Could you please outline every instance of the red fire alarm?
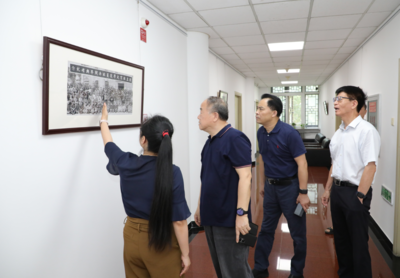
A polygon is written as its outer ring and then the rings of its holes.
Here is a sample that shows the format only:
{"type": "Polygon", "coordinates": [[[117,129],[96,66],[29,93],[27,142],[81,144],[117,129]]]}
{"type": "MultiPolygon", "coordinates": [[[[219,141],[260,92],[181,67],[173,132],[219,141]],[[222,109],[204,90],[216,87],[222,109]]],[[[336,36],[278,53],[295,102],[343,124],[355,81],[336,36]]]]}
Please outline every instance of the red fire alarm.
{"type": "Polygon", "coordinates": [[[149,20],[148,20],[144,18],[142,18],[141,21],[141,27],[145,29],[149,24],[150,23],[149,20]]]}
{"type": "Polygon", "coordinates": [[[146,30],[145,30],[142,28],[140,28],[140,37],[141,41],[145,42],[146,44],[147,42],[146,30]]]}

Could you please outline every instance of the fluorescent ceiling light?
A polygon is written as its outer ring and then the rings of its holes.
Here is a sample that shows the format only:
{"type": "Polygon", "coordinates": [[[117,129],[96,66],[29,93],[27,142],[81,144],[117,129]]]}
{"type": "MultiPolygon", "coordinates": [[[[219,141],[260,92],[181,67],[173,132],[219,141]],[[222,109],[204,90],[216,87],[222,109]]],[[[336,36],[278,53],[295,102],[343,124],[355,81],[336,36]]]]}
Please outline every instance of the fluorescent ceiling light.
{"type": "Polygon", "coordinates": [[[300,71],[300,69],[279,69],[277,70],[278,74],[293,73],[299,73],[300,71]]]}
{"type": "Polygon", "coordinates": [[[282,81],[281,84],[298,84],[298,81],[282,81]]]}
{"type": "Polygon", "coordinates": [[[299,50],[303,49],[304,45],[304,41],[299,41],[301,42],[294,42],[276,43],[272,43],[268,44],[270,51],[284,51],[295,50],[299,50]]]}

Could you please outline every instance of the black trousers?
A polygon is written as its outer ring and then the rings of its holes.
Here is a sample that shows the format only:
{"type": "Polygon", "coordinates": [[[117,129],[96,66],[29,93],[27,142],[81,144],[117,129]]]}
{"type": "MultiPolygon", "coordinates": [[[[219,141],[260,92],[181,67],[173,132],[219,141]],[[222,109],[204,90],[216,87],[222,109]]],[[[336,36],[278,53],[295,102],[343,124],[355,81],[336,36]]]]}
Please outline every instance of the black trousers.
{"type": "Polygon", "coordinates": [[[332,220],[334,232],[334,240],[339,267],[338,273],[340,278],[372,278],[371,260],[368,245],[369,236],[368,233],[368,220],[370,207],[372,196],[372,188],[370,188],[362,204],[357,196],[358,187],[349,187],[337,186],[333,183],[331,194],[331,206],[332,220]]]}

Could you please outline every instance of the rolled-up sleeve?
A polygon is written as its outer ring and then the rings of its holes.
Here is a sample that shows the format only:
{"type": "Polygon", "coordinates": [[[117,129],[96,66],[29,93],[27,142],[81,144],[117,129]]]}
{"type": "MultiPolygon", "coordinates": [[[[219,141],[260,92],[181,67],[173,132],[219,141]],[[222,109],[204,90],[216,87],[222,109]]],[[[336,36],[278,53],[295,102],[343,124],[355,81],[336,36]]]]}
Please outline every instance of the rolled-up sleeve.
{"type": "Polygon", "coordinates": [[[105,152],[108,158],[109,158],[109,162],[106,167],[106,168],[110,174],[115,175],[119,175],[118,162],[121,157],[125,154],[116,144],[112,142],[108,142],[105,146],[105,152]]]}
{"type": "Polygon", "coordinates": [[[186,220],[191,214],[186,201],[184,187],[184,183],[183,179],[182,174],[179,167],[174,167],[173,178],[174,185],[173,186],[173,200],[172,217],[172,221],[179,221],[186,220]]]}

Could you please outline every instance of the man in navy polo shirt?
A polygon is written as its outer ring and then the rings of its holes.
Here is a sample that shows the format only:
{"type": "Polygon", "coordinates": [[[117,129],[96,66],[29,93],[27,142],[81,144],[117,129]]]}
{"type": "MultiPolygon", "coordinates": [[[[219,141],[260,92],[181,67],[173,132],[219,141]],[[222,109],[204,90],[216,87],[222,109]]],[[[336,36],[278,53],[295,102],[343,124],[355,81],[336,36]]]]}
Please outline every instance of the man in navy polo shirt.
{"type": "Polygon", "coordinates": [[[289,278],[303,278],[303,270],[305,265],[306,251],[306,215],[305,213],[300,217],[294,214],[297,204],[300,203],[305,211],[308,209],[310,202],[307,193],[307,183],[308,177],[307,162],[305,156],[306,151],[299,133],[291,126],[280,121],[279,117],[282,111],[282,101],[277,97],[270,94],[264,94],[257,108],[256,117],[256,122],[262,125],[258,131],[257,136],[259,144],[259,151],[264,164],[265,184],[264,190],[261,194],[264,198],[264,216],[260,233],[258,239],[255,254],[255,266],[253,273],[255,278],[263,278],[269,276],[268,268],[269,264],[268,258],[273,244],[275,231],[282,212],[287,220],[291,236],[294,242],[294,255],[291,261],[291,273],[289,278]]]}
{"type": "Polygon", "coordinates": [[[234,278],[249,278],[253,277],[248,261],[249,247],[238,243],[240,232],[244,235],[250,231],[249,220],[251,218],[249,205],[251,189],[251,144],[246,135],[230,126],[227,122],[228,118],[228,106],[221,98],[210,97],[201,104],[199,119],[199,128],[210,134],[202,151],[201,188],[200,196],[197,210],[195,214],[195,220],[198,225],[204,226],[208,244],[216,273],[219,278],[225,277],[234,278]]]}

